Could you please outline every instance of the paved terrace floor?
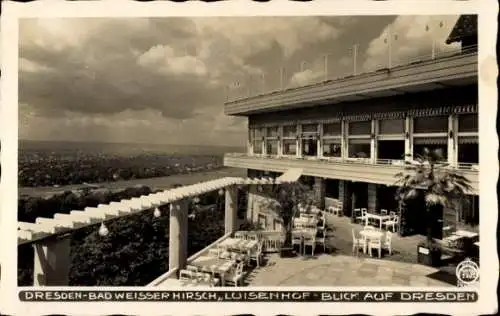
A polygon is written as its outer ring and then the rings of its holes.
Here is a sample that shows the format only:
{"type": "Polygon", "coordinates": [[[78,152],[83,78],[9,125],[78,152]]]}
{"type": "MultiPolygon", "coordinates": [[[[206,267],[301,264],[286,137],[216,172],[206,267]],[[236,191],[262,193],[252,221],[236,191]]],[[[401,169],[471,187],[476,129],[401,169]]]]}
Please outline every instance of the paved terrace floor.
{"type": "MultiPolygon", "coordinates": [[[[318,254],[313,257],[280,258],[278,254],[271,254],[267,256],[265,266],[252,270],[246,278],[247,285],[252,286],[420,286],[447,287],[454,286],[455,279],[451,274],[442,272],[438,269],[416,264],[417,244],[425,238],[421,236],[400,237],[393,234],[393,253],[390,257],[387,253],[382,259],[378,259],[375,252],[373,258],[360,252],[359,256],[352,255],[352,239],[351,228],[354,227],[358,231],[362,229],[362,225],[350,223],[350,218],[333,216],[328,214],[327,219],[328,226],[333,229],[329,232],[328,244],[329,248],[326,254],[318,254]]],[[[322,250],[320,245],[317,250],[322,250]]]]}

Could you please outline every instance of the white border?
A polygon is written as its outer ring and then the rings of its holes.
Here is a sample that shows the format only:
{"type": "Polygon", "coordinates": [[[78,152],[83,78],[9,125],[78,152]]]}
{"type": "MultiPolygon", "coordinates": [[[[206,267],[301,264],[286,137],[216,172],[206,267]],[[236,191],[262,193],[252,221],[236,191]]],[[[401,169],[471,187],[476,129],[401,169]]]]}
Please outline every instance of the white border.
{"type": "MultiPolygon", "coordinates": [[[[207,315],[234,314],[250,312],[257,315],[272,315],[281,314],[302,315],[319,314],[342,314],[357,313],[374,315],[393,314],[409,314],[420,312],[460,315],[493,313],[499,307],[495,296],[498,277],[498,255],[496,249],[496,228],[498,217],[496,191],[496,182],[498,178],[498,163],[497,159],[498,141],[495,128],[497,93],[495,80],[498,72],[496,61],[496,43],[498,3],[494,1],[451,1],[447,0],[423,1],[391,1],[381,2],[352,0],[345,1],[318,0],[308,3],[299,3],[287,1],[272,1],[267,3],[233,0],[226,2],[206,3],[197,1],[181,3],[165,2],[126,2],[110,1],[74,2],[42,1],[31,3],[3,3],[2,26],[2,97],[0,121],[2,148],[2,176],[0,186],[1,215],[0,230],[0,261],[2,265],[0,284],[0,305],[4,314],[35,315],[52,314],[73,314],[77,309],[88,315],[95,314],[142,314],[155,315],[174,314],[193,315],[202,312],[207,315]],[[479,302],[471,304],[423,303],[409,304],[351,303],[347,304],[331,303],[253,303],[246,305],[231,303],[138,303],[19,303],[17,293],[17,242],[16,238],[17,190],[17,142],[18,114],[17,110],[18,46],[18,18],[25,17],[153,17],[178,16],[241,16],[264,15],[268,16],[307,15],[442,15],[479,13],[479,50],[480,158],[481,171],[480,176],[481,208],[480,225],[481,255],[480,259],[481,275],[479,302]]],[[[393,291],[398,288],[384,288],[393,291]]]]}

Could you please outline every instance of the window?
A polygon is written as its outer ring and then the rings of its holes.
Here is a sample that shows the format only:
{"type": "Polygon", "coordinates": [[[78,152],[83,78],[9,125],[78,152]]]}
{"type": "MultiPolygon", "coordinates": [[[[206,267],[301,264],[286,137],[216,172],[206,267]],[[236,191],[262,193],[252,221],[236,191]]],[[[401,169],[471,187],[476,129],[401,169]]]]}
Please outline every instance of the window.
{"type": "Polygon", "coordinates": [[[422,133],[448,133],[448,116],[437,116],[435,117],[419,117],[414,119],[413,125],[415,134],[422,133]]]}
{"type": "Polygon", "coordinates": [[[266,229],[267,224],[267,220],[266,216],[262,214],[258,214],[258,222],[259,226],[263,229],[266,229]]]}
{"type": "Polygon", "coordinates": [[[479,150],[478,137],[473,136],[471,137],[464,137],[458,136],[458,162],[466,165],[473,164],[479,164],[479,150]]]}
{"type": "Polygon", "coordinates": [[[404,137],[405,131],[405,121],[401,119],[392,119],[390,120],[380,120],[379,123],[379,134],[382,135],[401,135],[401,137],[404,137]]]}
{"type": "Polygon", "coordinates": [[[327,136],[325,137],[332,136],[341,136],[342,132],[341,127],[342,126],[340,122],[336,123],[323,124],[323,136],[327,136]]]}
{"type": "Polygon", "coordinates": [[[349,135],[371,135],[371,121],[364,121],[362,122],[350,122],[348,123],[349,129],[349,135]]]}
{"type": "Polygon", "coordinates": [[[266,137],[277,137],[278,135],[278,127],[268,127],[267,129],[267,133],[266,137]]]}
{"type": "Polygon", "coordinates": [[[278,153],[278,140],[267,140],[266,145],[266,154],[271,155],[277,155],[278,153]]]}
{"type": "Polygon", "coordinates": [[[286,138],[294,138],[295,140],[297,130],[297,126],[295,125],[289,125],[283,127],[283,137],[286,138]]]}
{"type": "Polygon", "coordinates": [[[263,143],[264,130],[260,128],[254,128],[253,131],[253,136],[252,140],[253,148],[253,153],[256,154],[262,154],[263,152],[262,153],[263,147],[262,149],[263,143]]]}
{"type": "Polygon", "coordinates": [[[404,160],[405,150],[405,144],[404,140],[379,140],[378,143],[378,156],[377,154],[378,159],[399,160],[404,160]]]}
{"type": "Polygon", "coordinates": [[[302,132],[305,133],[317,133],[318,131],[318,124],[303,124],[302,127],[302,132]]]}
{"type": "Polygon", "coordinates": [[[370,158],[371,154],[371,147],[370,140],[368,139],[349,139],[349,140],[348,150],[349,158],[370,158]]]}
{"type": "Polygon", "coordinates": [[[341,139],[324,139],[323,142],[323,156],[326,157],[341,157],[341,139]]]}
{"type": "Polygon", "coordinates": [[[297,151],[296,139],[291,140],[289,139],[284,139],[283,142],[283,154],[286,155],[296,155],[297,151]]]}
{"type": "Polygon", "coordinates": [[[302,155],[305,156],[317,156],[317,142],[316,138],[311,138],[313,137],[309,138],[303,138],[302,141],[302,155]]]}
{"type": "Polygon", "coordinates": [[[269,155],[277,155],[278,153],[278,127],[268,127],[266,131],[266,154],[269,155]]]}
{"type": "Polygon", "coordinates": [[[477,133],[478,131],[478,115],[476,114],[463,114],[458,116],[458,130],[460,134],[460,132],[473,133],[477,133]]]}
{"type": "Polygon", "coordinates": [[[446,137],[427,137],[423,138],[415,138],[414,140],[413,153],[414,157],[422,156],[425,148],[429,149],[431,151],[437,150],[441,152],[442,160],[447,160],[447,141],[448,141],[446,137]]]}

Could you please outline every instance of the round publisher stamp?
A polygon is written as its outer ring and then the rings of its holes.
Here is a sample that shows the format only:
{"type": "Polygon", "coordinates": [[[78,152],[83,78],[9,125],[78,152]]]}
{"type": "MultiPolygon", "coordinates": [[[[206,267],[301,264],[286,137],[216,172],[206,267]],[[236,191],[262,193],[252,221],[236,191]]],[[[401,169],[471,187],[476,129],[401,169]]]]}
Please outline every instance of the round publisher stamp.
{"type": "Polygon", "coordinates": [[[458,286],[465,286],[473,284],[478,282],[479,278],[479,267],[477,263],[468,258],[459,263],[456,268],[456,273],[458,286]]]}

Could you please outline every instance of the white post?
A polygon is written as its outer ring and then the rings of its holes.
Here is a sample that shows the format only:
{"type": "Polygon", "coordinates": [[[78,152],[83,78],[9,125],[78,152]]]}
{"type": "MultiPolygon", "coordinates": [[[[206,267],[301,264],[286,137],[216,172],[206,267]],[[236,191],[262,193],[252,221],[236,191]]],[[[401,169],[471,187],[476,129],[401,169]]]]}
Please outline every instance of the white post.
{"type": "Polygon", "coordinates": [[[448,144],[447,149],[448,163],[451,166],[456,167],[458,164],[457,143],[458,145],[458,117],[453,114],[448,117],[448,129],[449,131],[447,144],[448,144]]]}
{"type": "Polygon", "coordinates": [[[317,157],[321,158],[322,156],[323,158],[323,125],[321,122],[318,127],[319,137],[318,135],[317,144],[317,157]]]}
{"type": "Polygon", "coordinates": [[[296,143],[296,157],[298,158],[302,157],[302,126],[301,124],[297,124],[296,143]]]}
{"type": "Polygon", "coordinates": [[[353,47],[353,75],[356,75],[357,73],[357,56],[358,44],[355,44],[353,47]]]}
{"type": "Polygon", "coordinates": [[[411,161],[413,158],[413,119],[410,117],[406,117],[405,122],[405,161],[411,161]]]}
{"type": "Polygon", "coordinates": [[[324,77],[325,75],[324,80],[327,81],[328,81],[328,55],[327,53],[324,57],[324,77]]]}
{"type": "Polygon", "coordinates": [[[169,270],[176,268],[179,270],[184,269],[186,265],[187,255],[187,246],[188,224],[188,204],[187,200],[183,200],[170,204],[170,212],[169,235],[169,270]]]}
{"type": "Polygon", "coordinates": [[[238,205],[238,191],[237,186],[234,185],[227,188],[225,194],[225,234],[232,233],[237,229],[236,224],[238,205]]]}
{"type": "Polygon", "coordinates": [[[371,151],[370,154],[371,162],[375,165],[377,161],[378,143],[377,139],[378,129],[378,121],[376,120],[372,120],[371,123],[371,137],[370,142],[371,148],[370,146],[371,151]]]}
{"type": "Polygon", "coordinates": [[[341,123],[342,134],[341,141],[341,158],[344,159],[349,157],[348,154],[348,122],[344,120],[342,120],[341,123]]]}
{"type": "Polygon", "coordinates": [[[253,155],[253,142],[254,134],[253,136],[254,129],[250,127],[249,126],[248,132],[247,149],[247,154],[249,155],[253,155]]]}
{"type": "Polygon", "coordinates": [[[34,250],[34,257],[33,286],[69,286],[70,247],[70,243],[71,239],[68,235],[62,238],[48,242],[41,242],[33,244],[34,250]]]}
{"type": "Polygon", "coordinates": [[[278,128],[278,150],[278,157],[284,156],[283,155],[283,125],[280,125],[278,128]]]}
{"type": "Polygon", "coordinates": [[[280,68],[280,90],[283,90],[284,88],[284,68],[282,68],[284,67],[280,68]]]}

